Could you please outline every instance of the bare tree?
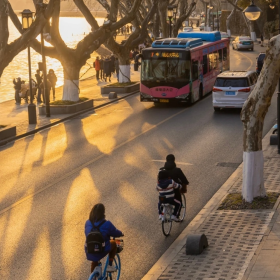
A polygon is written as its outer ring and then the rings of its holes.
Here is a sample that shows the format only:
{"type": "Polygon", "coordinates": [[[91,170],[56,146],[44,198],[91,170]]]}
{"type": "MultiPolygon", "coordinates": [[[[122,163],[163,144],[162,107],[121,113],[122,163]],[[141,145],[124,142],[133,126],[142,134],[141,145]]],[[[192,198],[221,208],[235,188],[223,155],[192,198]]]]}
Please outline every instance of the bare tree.
{"type": "MultiPolygon", "coordinates": [[[[68,100],[75,101],[79,100],[79,78],[80,70],[90,56],[92,52],[96,50],[109,38],[110,38],[115,30],[132,21],[134,17],[141,0],[136,0],[129,10],[126,16],[116,22],[116,16],[118,13],[118,6],[119,0],[111,0],[111,7],[109,13],[109,20],[103,26],[99,26],[95,18],[90,12],[83,0],[74,0],[74,2],[80,11],[81,11],[92,28],[92,32],[85,36],[84,39],[79,42],[75,48],[71,48],[67,46],[61,37],[59,30],[59,24],[60,4],[61,0],[55,2],[54,12],[52,16],[52,23],[50,27],[50,35],[49,37],[52,47],[45,47],[45,54],[60,61],[63,67],[64,75],[63,100],[68,100]]],[[[34,40],[31,45],[37,52],[41,53],[41,46],[38,41],[34,40]]],[[[22,31],[16,16],[11,17],[20,32],[22,31]]],[[[41,0],[33,0],[36,3],[41,0]]]]}
{"type": "MultiPolygon", "coordinates": [[[[148,29],[148,25],[154,16],[158,6],[159,0],[147,1],[149,2],[142,1],[137,13],[132,21],[135,30],[134,31],[123,44],[116,43],[118,42],[112,37],[105,41],[105,46],[109,48],[119,59],[120,66],[119,67],[119,80],[121,83],[130,82],[130,59],[129,55],[130,51],[136,47],[141,43],[143,43],[145,39],[149,38],[148,29]],[[145,6],[150,5],[147,13],[145,6]]],[[[120,3],[120,12],[126,16],[130,7],[132,6],[133,1],[127,0],[121,0],[120,3]]],[[[107,0],[98,0],[103,7],[109,11],[110,5],[107,0]]]]}
{"type": "Polygon", "coordinates": [[[264,64],[256,85],[254,89],[244,104],[241,114],[241,119],[243,123],[244,130],[243,135],[243,178],[242,195],[246,202],[251,202],[254,197],[262,196],[266,195],[263,176],[264,162],[263,158],[262,143],[263,125],[266,114],[271,103],[271,99],[275,91],[280,73],[280,34],[270,40],[269,48],[266,52],[264,64]]]}
{"type": "MultiPolygon", "coordinates": [[[[29,29],[25,32],[22,31],[22,35],[17,39],[9,44],[8,43],[9,34],[8,25],[8,19],[11,10],[11,6],[8,0],[0,0],[0,77],[5,69],[18,53],[25,49],[31,41],[35,39],[41,31],[48,19],[52,14],[55,2],[60,0],[50,0],[49,4],[46,10],[38,10],[36,17],[36,19],[29,29]]],[[[18,22],[20,27],[21,29],[21,24],[22,23],[18,22]]]]}

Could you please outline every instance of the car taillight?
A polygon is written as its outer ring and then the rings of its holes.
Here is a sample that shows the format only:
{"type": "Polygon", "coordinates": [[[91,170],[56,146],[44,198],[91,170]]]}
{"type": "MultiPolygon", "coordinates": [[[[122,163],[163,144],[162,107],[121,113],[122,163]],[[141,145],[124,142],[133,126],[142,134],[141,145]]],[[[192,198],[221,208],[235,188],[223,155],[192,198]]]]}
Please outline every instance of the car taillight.
{"type": "Polygon", "coordinates": [[[238,90],[238,92],[250,92],[250,88],[246,88],[238,90]]]}
{"type": "Polygon", "coordinates": [[[239,44],[242,44],[241,40],[240,42],[239,40],[239,44]]]}
{"type": "Polygon", "coordinates": [[[213,87],[212,91],[224,91],[218,88],[214,87],[213,87]]]}

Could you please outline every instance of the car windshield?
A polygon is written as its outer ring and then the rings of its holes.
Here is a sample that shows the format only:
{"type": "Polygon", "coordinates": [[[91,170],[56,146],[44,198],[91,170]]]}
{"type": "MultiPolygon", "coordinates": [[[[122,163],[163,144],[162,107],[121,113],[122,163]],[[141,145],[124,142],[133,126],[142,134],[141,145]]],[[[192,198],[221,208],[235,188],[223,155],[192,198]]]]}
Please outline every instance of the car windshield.
{"type": "Polygon", "coordinates": [[[142,81],[165,82],[182,82],[189,83],[190,79],[190,61],[187,59],[183,59],[179,57],[175,57],[178,55],[175,53],[156,52],[158,53],[152,53],[150,58],[144,58],[142,62],[141,79],[142,81]],[[157,57],[154,56],[157,55],[157,57]]]}
{"type": "Polygon", "coordinates": [[[248,82],[247,78],[217,78],[215,84],[215,86],[220,87],[246,87],[248,86],[248,82]]]}

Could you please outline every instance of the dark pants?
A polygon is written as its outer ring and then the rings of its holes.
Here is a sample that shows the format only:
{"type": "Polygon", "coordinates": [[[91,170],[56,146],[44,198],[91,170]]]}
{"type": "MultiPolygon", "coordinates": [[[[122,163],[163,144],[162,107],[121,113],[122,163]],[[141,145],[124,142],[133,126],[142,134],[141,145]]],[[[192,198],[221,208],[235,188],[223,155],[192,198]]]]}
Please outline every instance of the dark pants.
{"type": "Polygon", "coordinates": [[[19,97],[20,90],[15,90],[15,99],[16,103],[20,104],[21,100],[20,95],[19,97]]]}
{"type": "Polygon", "coordinates": [[[99,80],[99,74],[100,70],[96,70],[96,79],[99,80]]]}
{"type": "Polygon", "coordinates": [[[100,69],[100,78],[103,79],[104,79],[104,74],[103,69],[100,69]]]}
{"type": "Polygon", "coordinates": [[[42,102],[41,97],[41,92],[42,92],[40,87],[38,87],[38,93],[37,98],[37,102],[42,102]]]}
{"type": "MultiPolygon", "coordinates": [[[[167,203],[175,206],[173,213],[173,215],[178,216],[179,216],[181,208],[181,202],[176,199],[175,200],[175,196],[174,198],[165,198],[164,202],[162,203],[166,204],[167,204],[167,203]]],[[[158,210],[160,215],[161,213],[161,207],[160,207],[162,202],[161,201],[159,197],[158,210]]]]}
{"type": "Polygon", "coordinates": [[[51,87],[53,94],[53,98],[55,98],[55,85],[52,85],[51,87]]]}
{"type": "Polygon", "coordinates": [[[104,74],[105,80],[107,83],[107,79],[108,77],[110,82],[111,77],[111,73],[109,74],[104,73],[106,74],[104,74]]]}

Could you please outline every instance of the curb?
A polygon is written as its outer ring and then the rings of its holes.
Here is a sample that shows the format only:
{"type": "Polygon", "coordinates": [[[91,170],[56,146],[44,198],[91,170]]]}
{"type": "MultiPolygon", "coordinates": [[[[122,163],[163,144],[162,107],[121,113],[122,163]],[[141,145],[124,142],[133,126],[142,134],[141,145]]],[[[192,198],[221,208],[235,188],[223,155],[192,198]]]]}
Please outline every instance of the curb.
{"type": "MultiPolygon", "coordinates": [[[[142,279],[143,280],[158,280],[162,274],[170,264],[171,262],[182,249],[185,246],[187,237],[190,234],[194,233],[203,223],[210,213],[218,207],[223,200],[228,194],[228,192],[237,179],[242,176],[243,168],[243,161],[226,181],[207,203],[187,226],[181,233],[177,238],[152,267],[142,279]]],[[[245,271],[244,272],[242,280],[246,280],[253,266],[251,263],[256,261],[255,255],[260,251],[259,247],[263,245],[261,240],[258,246],[245,271]]],[[[271,230],[272,224],[275,219],[276,210],[279,205],[280,201],[280,195],[273,208],[274,213],[265,233],[262,238],[263,241],[266,237],[267,239],[268,234],[271,230]]],[[[271,129],[269,131],[262,140],[270,134],[271,134],[271,129]]]]}
{"type": "Polygon", "coordinates": [[[89,112],[89,111],[98,109],[104,107],[117,101],[120,100],[124,99],[139,92],[139,90],[136,91],[128,94],[126,94],[126,95],[116,99],[99,105],[73,114],[69,116],[54,122],[37,128],[31,131],[18,135],[14,137],[9,138],[2,141],[0,141],[0,147],[5,145],[9,143],[10,142],[29,136],[49,127],[54,126],[58,124],[71,119],[75,117],[83,114],[89,112]]]}

